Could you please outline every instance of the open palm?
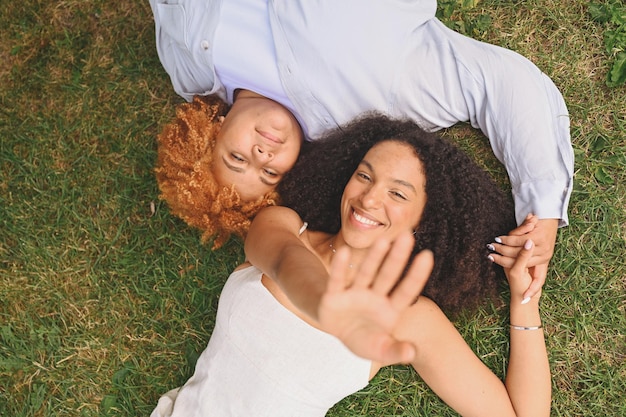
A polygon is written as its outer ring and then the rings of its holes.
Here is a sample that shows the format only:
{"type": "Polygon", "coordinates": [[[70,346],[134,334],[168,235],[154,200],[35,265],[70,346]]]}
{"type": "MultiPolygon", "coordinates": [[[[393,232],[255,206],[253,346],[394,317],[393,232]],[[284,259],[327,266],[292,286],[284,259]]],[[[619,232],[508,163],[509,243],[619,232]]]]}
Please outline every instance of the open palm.
{"type": "Polygon", "coordinates": [[[416,256],[406,276],[402,276],[413,247],[414,241],[410,233],[401,236],[392,243],[381,241],[371,248],[365,261],[353,273],[349,264],[349,249],[345,248],[338,250],[331,264],[330,277],[326,291],[321,300],[318,313],[319,322],[323,330],[338,337],[348,348],[361,357],[385,363],[405,363],[411,361],[415,353],[415,349],[411,344],[399,341],[393,337],[392,333],[403,312],[414,303],[427,281],[433,266],[433,254],[429,251],[423,251],[416,256]]]}

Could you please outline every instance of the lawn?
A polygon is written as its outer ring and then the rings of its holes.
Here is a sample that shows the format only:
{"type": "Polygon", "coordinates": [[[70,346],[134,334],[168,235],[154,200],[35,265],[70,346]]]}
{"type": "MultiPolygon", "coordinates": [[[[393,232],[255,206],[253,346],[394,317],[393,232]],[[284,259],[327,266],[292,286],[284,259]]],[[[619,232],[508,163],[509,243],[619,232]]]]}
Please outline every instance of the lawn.
{"type": "MultiPolygon", "coordinates": [[[[233,239],[217,252],[200,243],[199,234],[171,215],[159,197],[153,170],[156,154],[155,137],[182,100],[174,93],[156,54],[152,16],[147,1],[72,0],[57,2],[42,0],[0,1],[0,78],[0,416],[148,416],[160,394],[185,382],[211,333],[220,290],[230,270],[243,260],[241,241],[233,239]]],[[[518,51],[536,63],[561,89],[570,110],[572,140],[576,157],[575,184],[570,205],[570,226],[560,231],[542,303],[553,378],[553,416],[626,416],[626,190],[626,86],[617,82],[625,46],[615,34],[625,30],[626,10],[619,0],[599,0],[594,7],[580,0],[480,1],[440,1],[442,19],[465,34],[518,51]],[[598,17],[597,11],[613,10],[612,20],[598,17]]],[[[395,366],[382,371],[368,388],[340,402],[329,416],[455,416],[407,367],[395,366]]],[[[487,306],[474,316],[462,318],[456,323],[472,348],[500,376],[505,370],[507,350],[506,317],[503,311],[487,306]]],[[[475,156],[498,180],[505,181],[504,172],[492,156],[485,138],[465,125],[444,132],[475,156]]]]}

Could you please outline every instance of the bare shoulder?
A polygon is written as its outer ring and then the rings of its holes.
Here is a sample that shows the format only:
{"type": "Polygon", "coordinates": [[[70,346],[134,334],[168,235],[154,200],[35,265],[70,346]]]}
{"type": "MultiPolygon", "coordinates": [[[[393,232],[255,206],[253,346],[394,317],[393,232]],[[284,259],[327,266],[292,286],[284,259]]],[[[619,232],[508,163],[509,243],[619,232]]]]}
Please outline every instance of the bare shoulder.
{"type": "Polygon", "coordinates": [[[256,215],[249,229],[244,245],[244,249],[249,260],[257,266],[261,266],[262,259],[270,254],[279,254],[284,248],[294,244],[298,244],[301,239],[299,232],[304,223],[295,211],[286,207],[272,206],[263,209],[256,215]]]}
{"type": "Polygon", "coordinates": [[[288,207],[278,206],[270,206],[262,209],[255,217],[252,223],[252,227],[269,223],[274,225],[295,226],[299,227],[304,223],[298,214],[298,213],[288,207]]]}

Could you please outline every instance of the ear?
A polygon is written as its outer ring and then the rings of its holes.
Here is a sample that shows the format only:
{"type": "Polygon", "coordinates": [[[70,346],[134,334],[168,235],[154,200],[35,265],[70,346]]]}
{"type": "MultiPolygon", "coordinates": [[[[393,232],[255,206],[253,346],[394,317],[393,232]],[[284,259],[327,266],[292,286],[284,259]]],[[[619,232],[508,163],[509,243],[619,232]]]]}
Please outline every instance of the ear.
{"type": "Polygon", "coordinates": [[[215,137],[217,137],[223,126],[223,124],[225,120],[225,116],[218,116],[216,120],[216,124],[214,121],[213,126],[213,128],[215,137]]]}

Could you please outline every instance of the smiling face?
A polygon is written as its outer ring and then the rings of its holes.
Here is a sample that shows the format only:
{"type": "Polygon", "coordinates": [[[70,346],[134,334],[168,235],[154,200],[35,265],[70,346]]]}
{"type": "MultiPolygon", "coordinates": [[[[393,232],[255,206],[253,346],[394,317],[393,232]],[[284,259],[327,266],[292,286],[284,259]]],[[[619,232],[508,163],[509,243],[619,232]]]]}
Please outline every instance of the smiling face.
{"type": "Polygon", "coordinates": [[[298,156],[303,138],[302,131],[297,121],[288,109],[271,100],[253,93],[245,92],[240,94],[224,120],[213,150],[213,161],[212,170],[219,184],[225,186],[235,184],[235,188],[244,201],[252,201],[273,190],[283,176],[294,164],[298,156]]]}
{"type": "Polygon", "coordinates": [[[395,239],[401,231],[413,231],[419,222],[426,204],[425,177],[422,165],[411,146],[397,141],[389,140],[378,144],[369,150],[346,185],[341,202],[341,235],[343,240],[353,248],[369,248],[378,238],[385,237],[391,240],[395,239]]]}

